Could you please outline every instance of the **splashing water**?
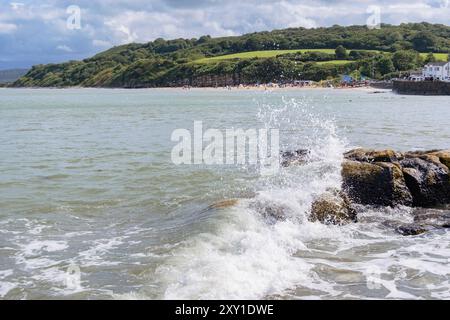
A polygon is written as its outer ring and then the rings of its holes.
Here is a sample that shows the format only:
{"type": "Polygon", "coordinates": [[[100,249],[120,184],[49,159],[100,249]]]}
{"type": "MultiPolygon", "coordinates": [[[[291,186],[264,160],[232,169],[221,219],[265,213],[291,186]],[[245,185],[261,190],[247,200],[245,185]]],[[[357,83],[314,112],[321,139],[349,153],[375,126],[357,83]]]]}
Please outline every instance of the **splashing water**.
{"type": "MultiPolygon", "coordinates": [[[[310,223],[307,219],[314,196],[323,192],[329,188],[339,188],[341,183],[340,166],[345,145],[336,135],[333,121],[322,121],[314,116],[308,108],[307,103],[293,100],[284,100],[281,108],[263,104],[257,116],[266,128],[281,128],[281,134],[289,135],[289,141],[283,142],[283,147],[290,150],[295,150],[301,147],[310,150],[311,160],[306,166],[284,169],[275,177],[261,177],[257,182],[257,193],[254,199],[242,199],[237,206],[227,209],[220,213],[215,232],[205,233],[187,241],[167,262],[156,271],[156,276],[168,285],[163,297],[170,299],[242,299],[263,298],[269,295],[280,294],[285,290],[303,284],[311,290],[318,290],[324,287],[322,281],[313,281],[315,277],[311,270],[315,265],[295,255],[300,251],[309,250],[304,241],[318,237],[329,237],[330,227],[310,223]],[[271,224],[257,211],[269,207],[282,208],[288,216],[286,220],[271,224]],[[306,135],[299,129],[305,122],[314,128],[313,136],[306,135]]],[[[339,229],[332,232],[339,234],[339,229]]]]}

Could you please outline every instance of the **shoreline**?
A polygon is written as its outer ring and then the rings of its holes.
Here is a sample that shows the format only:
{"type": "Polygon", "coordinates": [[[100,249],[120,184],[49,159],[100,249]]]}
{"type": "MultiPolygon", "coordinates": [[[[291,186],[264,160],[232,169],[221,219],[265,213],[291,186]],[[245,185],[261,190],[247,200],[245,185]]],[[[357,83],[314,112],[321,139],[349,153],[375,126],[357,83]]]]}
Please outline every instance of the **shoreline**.
{"type": "Polygon", "coordinates": [[[188,88],[178,87],[160,87],[138,88],[96,87],[83,87],[76,86],[72,87],[0,87],[0,89],[15,89],[19,90],[23,89],[34,90],[72,90],[76,89],[95,90],[152,90],[175,91],[232,91],[259,91],[263,92],[282,91],[292,91],[315,90],[334,90],[357,91],[380,93],[389,92],[393,91],[390,89],[381,89],[369,86],[357,87],[331,87],[309,86],[302,86],[304,87],[297,86],[281,87],[275,86],[271,87],[257,86],[233,87],[192,87],[188,88]]]}

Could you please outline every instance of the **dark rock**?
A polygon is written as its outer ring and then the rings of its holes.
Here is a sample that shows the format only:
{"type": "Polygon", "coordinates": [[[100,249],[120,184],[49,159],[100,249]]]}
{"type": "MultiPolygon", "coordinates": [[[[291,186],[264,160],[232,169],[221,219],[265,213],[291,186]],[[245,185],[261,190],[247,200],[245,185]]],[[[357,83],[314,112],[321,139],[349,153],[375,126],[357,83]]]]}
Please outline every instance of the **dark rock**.
{"type": "Polygon", "coordinates": [[[309,151],[307,150],[299,149],[301,150],[294,151],[290,151],[282,152],[281,155],[281,164],[283,167],[287,167],[293,165],[300,165],[306,163],[308,155],[309,155],[309,151]]]}
{"type": "Polygon", "coordinates": [[[415,224],[414,223],[410,224],[403,224],[397,227],[396,230],[396,231],[402,235],[407,236],[419,235],[429,231],[429,230],[430,229],[425,226],[419,224],[415,224]]]}
{"type": "Polygon", "coordinates": [[[333,190],[319,196],[312,204],[310,220],[314,222],[319,221],[325,224],[330,224],[341,225],[350,223],[357,222],[357,218],[356,211],[351,207],[351,203],[349,199],[343,192],[337,190],[333,190]]]}
{"type": "Polygon", "coordinates": [[[396,232],[402,235],[407,236],[423,234],[431,229],[430,227],[423,225],[419,223],[403,223],[399,221],[395,220],[387,220],[383,222],[384,226],[390,229],[392,229],[396,232]]]}
{"type": "Polygon", "coordinates": [[[382,162],[371,163],[354,161],[344,161],[342,168],[343,188],[352,200],[360,204],[369,205],[391,206],[402,205],[412,205],[412,197],[406,185],[404,177],[400,168],[397,164],[382,162]]]}
{"type": "Polygon", "coordinates": [[[406,184],[413,196],[413,205],[419,207],[431,207],[450,202],[450,182],[449,169],[441,163],[438,157],[430,155],[423,155],[419,157],[421,158],[408,156],[399,162],[403,168],[403,174],[405,178],[406,184]]]}

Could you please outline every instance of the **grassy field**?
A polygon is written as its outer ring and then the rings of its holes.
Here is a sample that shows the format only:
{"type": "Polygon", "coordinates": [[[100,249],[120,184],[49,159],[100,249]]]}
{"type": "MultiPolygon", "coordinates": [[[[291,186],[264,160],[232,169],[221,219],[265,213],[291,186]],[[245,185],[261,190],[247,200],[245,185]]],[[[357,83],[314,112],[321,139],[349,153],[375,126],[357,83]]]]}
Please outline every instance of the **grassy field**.
{"type": "MultiPolygon", "coordinates": [[[[303,49],[299,50],[277,50],[255,51],[238,53],[214,57],[207,58],[203,58],[195,61],[195,63],[208,63],[220,61],[224,60],[241,59],[264,58],[268,58],[291,53],[319,52],[331,54],[335,53],[335,49],[303,49]]],[[[447,61],[447,54],[443,53],[434,53],[436,59],[440,61],[447,61]]],[[[320,64],[328,63],[341,64],[346,64],[345,60],[334,60],[332,61],[320,62],[320,64]]],[[[427,55],[427,53],[421,53],[420,55],[425,58],[427,55]]],[[[374,50],[359,50],[362,51],[381,52],[374,50]]]]}
{"type": "MultiPolygon", "coordinates": [[[[435,58],[439,61],[447,61],[448,54],[444,53],[434,53],[435,58]]],[[[421,57],[424,58],[429,54],[426,53],[420,53],[421,57]]]]}
{"type": "Polygon", "coordinates": [[[335,52],[335,49],[303,49],[301,50],[275,50],[257,51],[245,52],[233,54],[201,59],[195,61],[198,63],[206,63],[218,61],[223,60],[241,59],[262,58],[268,58],[286,54],[293,53],[302,53],[315,51],[316,52],[320,52],[332,54],[335,52]]]}
{"type": "Polygon", "coordinates": [[[348,64],[354,62],[356,61],[346,60],[331,60],[329,61],[316,62],[318,63],[316,64],[323,65],[327,64],[342,65],[348,64]]]}

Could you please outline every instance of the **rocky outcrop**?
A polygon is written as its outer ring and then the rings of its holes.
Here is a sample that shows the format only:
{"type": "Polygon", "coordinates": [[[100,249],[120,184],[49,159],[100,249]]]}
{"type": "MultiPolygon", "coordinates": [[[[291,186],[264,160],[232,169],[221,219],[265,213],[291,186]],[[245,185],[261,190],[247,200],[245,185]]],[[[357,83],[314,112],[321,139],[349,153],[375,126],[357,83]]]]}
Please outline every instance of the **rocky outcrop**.
{"type": "Polygon", "coordinates": [[[403,168],[403,172],[407,185],[413,196],[413,206],[432,207],[440,204],[444,204],[450,202],[450,184],[449,169],[443,164],[419,158],[407,158],[401,162],[403,168]]]}
{"type": "Polygon", "coordinates": [[[343,180],[343,188],[352,200],[360,204],[369,205],[391,206],[402,205],[411,205],[413,201],[412,195],[407,187],[402,170],[396,163],[382,162],[374,162],[374,163],[354,161],[345,161],[343,164],[342,174],[343,180]]]}
{"type": "Polygon", "coordinates": [[[420,207],[432,207],[442,204],[450,203],[450,177],[449,173],[450,151],[446,150],[442,151],[414,152],[399,153],[392,150],[384,150],[380,151],[364,149],[357,149],[346,153],[342,168],[343,188],[354,202],[366,205],[392,206],[401,205],[420,207]]]}
{"type": "MultiPolygon", "coordinates": [[[[400,153],[392,150],[381,150],[357,149],[345,153],[342,165],[342,178],[343,184],[341,190],[330,190],[316,197],[311,206],[309,221],[318,221],[325,224],[343,225],[358,221],[356,209],[363,208],[367,205],[373,206],[392,207],[400,205],[414,207],[412,215],[408,222],[392,220],[388,215],[379,222],[405,236],[419,235],[428,231],[450,227],[450,211],[448,206],[450,202],[450,150],[435,150],[400,153]]],[[[286,206],[268,201],[258,201],[252,203],[251,208],[265,219],[270,224],[288,219],[294,213],[286,206]]],[[[282,166],[300,165],[308,161],[309,155],[308,150],[299,150],[292,152],[281,152],[282,166]]],[[[236,205],[239,200],[231,199],[215,203],[209,208],[216,209],[221,209],[236,205]]]]}
{"type": "Polygon", "coordinates": [[[341,225],[350,223],[357,222],[357,218],[356,211],[352,208],[351,203],[349,199],[346,194],[341,191],[337,190],[331,190],[321,195],[313,202],[311,210],[310,220],[314,222],[315,221],[319,221],[325,224],[330,224],[341,225]]]}
{"type": "Polygon", "coordinates": [[[356,221],[356,214],[352,207],[352,203],[362,205],[393,207],[400,205],[414,207],[418,207],[414,212],[414,222],[407,223],[387,221],[385,225],[392,228],[402,235],[418,235],[436,228],[448,228],[450,224],[450,211],[428,209],[450,203],[450,150],[436,150],[400,153],[392,150],[355,149],[344,154],[344,161],[342,165],[342,192],[333,191],[322,195],[315,200],[311,209],[311,220],[329,224],[343,224],[356,221]]]}

